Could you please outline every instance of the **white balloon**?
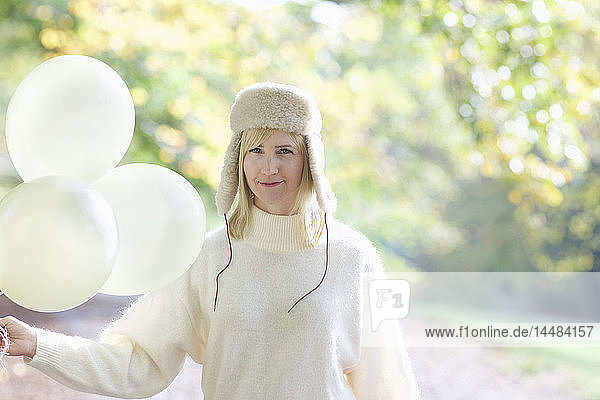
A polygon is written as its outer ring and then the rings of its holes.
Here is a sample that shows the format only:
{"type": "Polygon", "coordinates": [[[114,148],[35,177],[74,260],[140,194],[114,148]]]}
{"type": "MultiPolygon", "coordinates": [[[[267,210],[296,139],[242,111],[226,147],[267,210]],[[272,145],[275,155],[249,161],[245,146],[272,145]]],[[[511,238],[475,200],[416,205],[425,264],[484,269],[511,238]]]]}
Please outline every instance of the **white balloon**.
{"type": "Polygon", "coordinates": [[[89,185],[69,177],[49,176],[21,184],[7,193],[0,203],[0,289],[15,303],[32,310],[46,312],[61,311],[77,306],[92,297],[107,280],[114,264],[118,246],[118,233],[115,218],[110,206],[100,193],[89,185]]]}
{"type": "Polygon", "coordinates": [[[53,58],[39,65],[26,76],[17,88],[10,101],[6,116],[6,137],[9,154],[16,169],[24,181],[47,175],[61,175],[70,176],[88,182],[93,182],[112,169],[122,158],[131,142],[135,120],[135,112],[133,102],[127,86],[116,72],[103,62],[90,57],[78,55],[67,55],[53,58]]]}
{"type": "Polygon", "coordinates": [[[172,281],[185,272],[195,260],[203,244],[205,232],[205,210],[199,194],[187,180],[175,172],[157,165],[141,163],[119,166],[93,184],[106,198],[114,210],[119,233],[119,247],[116,263],[112,274],[100,292],[117,295],[133,295],[145,293],[160,287],[172,281]]]}

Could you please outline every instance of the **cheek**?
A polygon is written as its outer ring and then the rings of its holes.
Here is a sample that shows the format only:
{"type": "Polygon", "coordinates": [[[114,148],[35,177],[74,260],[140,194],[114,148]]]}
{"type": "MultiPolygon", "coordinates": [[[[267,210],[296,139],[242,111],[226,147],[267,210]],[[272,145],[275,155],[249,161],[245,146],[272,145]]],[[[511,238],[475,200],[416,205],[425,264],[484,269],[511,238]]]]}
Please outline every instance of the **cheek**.
{"type": "Polygon", "coordinates": [[[251,162],[249,162],[248,158],[245,158],[243,164],[243,172],[246,179],[246,182],[251,185],[253,182],[253,174],[251,162]]]}
{"type": "Polygon", "coordinates": [[[293,172],[292,172],[295,179],[298,185],[299,185],[302,179],[303,167],[303,159],[299,159],[295,164],[292,169],[293,172]]]}

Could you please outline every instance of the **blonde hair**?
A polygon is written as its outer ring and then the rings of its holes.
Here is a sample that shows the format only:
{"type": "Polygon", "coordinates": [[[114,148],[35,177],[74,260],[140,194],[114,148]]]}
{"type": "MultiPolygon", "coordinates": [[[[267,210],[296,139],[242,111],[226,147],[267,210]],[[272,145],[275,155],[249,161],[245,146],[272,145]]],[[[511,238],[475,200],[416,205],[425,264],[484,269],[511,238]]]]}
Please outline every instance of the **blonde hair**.
{"type": "MultiPolygon", "coordinates": [[[[300,188],[294,204],[291,211],[291,215],[300,214],[304,222],[303,231],[307,243],[312,247],[316,247],[324,227],[324,216],[318,205],[314,188],[314,183],[310,169],[308,152],[305,136],[294,133],[289,133],[290,137],[295,143],[303,157],[303,167],[300,188]]],[[[275,130],[270,128],[249,128],[242,133],[238,163],[238,191],[229,222],[229,232],[232,238],[239,240],[243,238],[244,231],[249,221],[250,211],[253,204],[252,193],[247,183],[243,169],[244,159],[249,150],[263,144],[275,130]]]]}

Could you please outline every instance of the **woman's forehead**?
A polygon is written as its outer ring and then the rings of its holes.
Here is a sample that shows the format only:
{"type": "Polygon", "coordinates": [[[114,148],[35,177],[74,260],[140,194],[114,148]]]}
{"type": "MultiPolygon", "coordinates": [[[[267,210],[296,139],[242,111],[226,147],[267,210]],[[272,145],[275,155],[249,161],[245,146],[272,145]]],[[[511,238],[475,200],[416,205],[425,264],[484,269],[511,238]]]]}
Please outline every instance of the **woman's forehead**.
{"type": "Polygon", "coordinates": [[[296,147],[296,146],[291,134],[288,132],[280,130],[276,130],[263,141],[260,145],[265,145],[276,146],[287,145],[291,146],[296,147]]]}

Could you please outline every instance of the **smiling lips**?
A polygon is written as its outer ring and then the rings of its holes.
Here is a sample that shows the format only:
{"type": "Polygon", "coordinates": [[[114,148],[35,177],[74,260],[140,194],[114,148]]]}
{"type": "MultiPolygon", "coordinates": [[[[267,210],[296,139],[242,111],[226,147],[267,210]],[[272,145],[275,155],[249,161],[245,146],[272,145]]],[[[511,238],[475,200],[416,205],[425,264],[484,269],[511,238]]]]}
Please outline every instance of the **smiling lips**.
{"type": "Polygon", "coordinates": [[[284,181],[280,181],[278,182],[274,182],[270,183],[260,182],[261,185],[267,187],[273,187],[278,185],[284,181]]]}

